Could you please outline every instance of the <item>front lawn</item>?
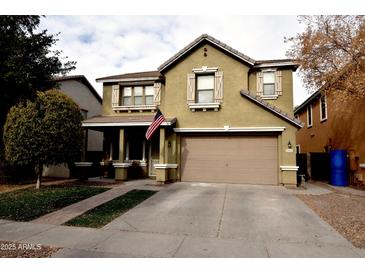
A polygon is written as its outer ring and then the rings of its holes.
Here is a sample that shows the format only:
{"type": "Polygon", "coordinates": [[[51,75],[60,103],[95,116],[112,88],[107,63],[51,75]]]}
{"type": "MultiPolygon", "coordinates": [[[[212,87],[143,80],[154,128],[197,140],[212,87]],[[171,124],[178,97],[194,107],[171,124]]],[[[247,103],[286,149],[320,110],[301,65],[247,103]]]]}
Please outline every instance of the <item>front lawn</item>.
{"type": "Polygon", "coordinates": [[[80,187],[54,186],[49,186],[38,189],[26,189],[0,194],[0,219],[5,219],[17,221],[29,221],[77,202],[108,190],[110,188],[86,187],[78,186],[80,187]]]}
{"type": "Polygon", "coordinates": [[[132,190],[123,195],[118,197],[95,208],[67,222],[66,225],[74,226],[89,227],[98,228],[102,227],[114,219],[153,195],[157,191],[143,190],[132,190]]]}

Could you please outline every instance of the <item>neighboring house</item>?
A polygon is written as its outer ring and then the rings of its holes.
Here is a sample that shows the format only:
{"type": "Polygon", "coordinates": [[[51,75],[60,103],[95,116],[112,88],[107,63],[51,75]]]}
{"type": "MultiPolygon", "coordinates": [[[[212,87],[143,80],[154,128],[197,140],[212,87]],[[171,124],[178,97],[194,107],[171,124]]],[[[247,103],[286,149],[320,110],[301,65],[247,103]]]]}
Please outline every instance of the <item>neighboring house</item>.
{"type": "MultiPolygon", "coordinates": [[[[97,115],[100,115],[102,111],[102,99],[84,75],[74,75],[70,76],[56,77],[55,79],[59,85],[57,90],[70,97],[73,101],[77,103],[81,110],[84,119],[97,115]]],[[[87,130],[85,135],[83,157],[86,161],[95,162],[99,162],[102,157],[103,149],[103,134],[100,132],[91,130],[87,130]]],[[[43,174],[44,176],[59,177],[70,177],[68,166],[64,165],[55,166],[46,167],[43,174]]]]}
{"type": "Polygon", "coordinates": [[[328,95],[320,91],[314,93],[299,106],[295,108],[294,112],[297,118],[304,123],[304,127],[297,132],[297,153],[307,154],[307,170],[310,177],[315,180],[329,180],[328,152],[333,149],[343,149],[348,151],[349,159],[349,170],[354,175],[357,180],[362,181],[365,174],[365,129],[364,125],[365,117],[365,102],[350,100],[345,102],[340,99],[336,98],[335,93],[328,95]]]}
{"type": "Polygon", "coordinates": [[[290,60],[276,60],[256,61],[212,37],[204,34],[199,37],[160,66],[157,71],[138,72],[100,78],[96,80],[103,83],[103,108],[102,115],[90,118],[82,123],[84,127],[102,131],[106,140],[104,148],[115,169],[117,180],[126,180],[130,172],[154,178],[158,181],[222,182],[275,185],[279,184],[296,185],[295,133],[302,124],[293,116],[293,83],[292,74],[297,68],[297,64],[290,60]],[[167,119],[149,142],[144,135],[153,118],[158,107],[167,119]]]}

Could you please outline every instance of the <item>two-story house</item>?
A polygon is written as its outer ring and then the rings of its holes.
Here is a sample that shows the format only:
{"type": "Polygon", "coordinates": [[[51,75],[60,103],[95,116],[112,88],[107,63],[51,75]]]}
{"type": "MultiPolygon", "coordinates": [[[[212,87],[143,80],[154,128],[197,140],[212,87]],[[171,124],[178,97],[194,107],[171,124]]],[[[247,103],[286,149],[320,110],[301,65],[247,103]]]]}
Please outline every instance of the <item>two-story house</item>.
{"type": "Polygon", "coordinates": [[[307,165],[308,175],[315,180],[329,180],[329,165],[328,152],[333,149],[342,149],[348,151],[349,159],[349,170],[357,181],[363,182],[365,174],[365,129],[364,125],[365,117],[365,102],[360,100],[351,100],[343,101],[335,93],[327,94],[319,90],[308,98],[300,105],[296,107],[294,112],[296,116],[300,121],[304,122],[304,126],[297,133],[297,153],[307,154],[307,165]]]}
{"type": "Polygon", "coordinates": [[[129,172],[139,169],[141,174],[154,178],[159,182],[174,181],[205,182],[220,182],[275,185],[279,184],[296,185],[295,133],[302,124],[293,116],[293,83],[292,74],[297,68],[297,64],[290,60],[272,60],[258,61],[251,58],[208,35],[203,34],[161,65],[158,70],[110,76],[96,79],[103,84],[103,114],[84,121],[83,126],[104,132],[105,143],[104,148],[115,169],[117,180],[126,180],[129,172]],[[144,136],[158,107],[167,119],[149,142],[144,136]]]}

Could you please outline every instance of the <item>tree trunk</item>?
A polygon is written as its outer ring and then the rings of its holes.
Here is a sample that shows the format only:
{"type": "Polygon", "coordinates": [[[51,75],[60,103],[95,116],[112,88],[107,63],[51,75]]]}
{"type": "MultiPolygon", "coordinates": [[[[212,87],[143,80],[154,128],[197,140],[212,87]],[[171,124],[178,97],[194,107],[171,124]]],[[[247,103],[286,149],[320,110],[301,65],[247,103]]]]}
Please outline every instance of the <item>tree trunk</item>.
{"type": "Polygon", "coordinates": [[[36,189],[39,189],[41,186],[41,182],[43,169],[43,165],[41,164],[40,164],[37,169],[37,176],[36,189]]]}

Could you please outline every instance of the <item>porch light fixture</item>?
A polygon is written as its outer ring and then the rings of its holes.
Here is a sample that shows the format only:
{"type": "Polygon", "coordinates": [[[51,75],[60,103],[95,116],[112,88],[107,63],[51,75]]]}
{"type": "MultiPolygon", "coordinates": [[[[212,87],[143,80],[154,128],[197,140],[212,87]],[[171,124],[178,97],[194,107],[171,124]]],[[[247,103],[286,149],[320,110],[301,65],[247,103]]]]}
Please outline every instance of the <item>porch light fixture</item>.
{"type": "Polygon", "coordinates": [[[287,145],[288,149],[291,149],[292,147],[292,145],[290,141],[289,141],[287,145]]]}

